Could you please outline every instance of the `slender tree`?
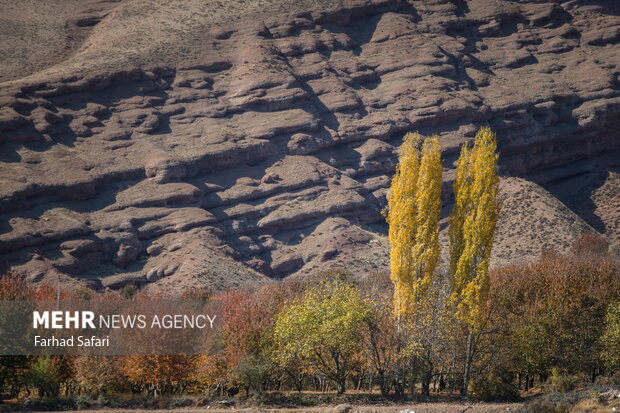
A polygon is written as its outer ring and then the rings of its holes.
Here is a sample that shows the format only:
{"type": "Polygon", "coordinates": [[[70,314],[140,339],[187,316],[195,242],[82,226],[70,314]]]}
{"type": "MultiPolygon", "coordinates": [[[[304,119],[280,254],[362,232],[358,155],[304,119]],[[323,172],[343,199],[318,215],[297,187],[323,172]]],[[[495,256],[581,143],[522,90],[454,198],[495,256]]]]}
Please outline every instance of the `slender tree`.
{"type": "Polygon", "coordinates": [[[499,190],[499,180],[497,174],[498,155],[496,151],[497,145],[495,135],[489,127],[482,127],[476,135],[473,148],[466,144],[462,148],[458,162],[454,190],[455,203],[450,220],[449,234],[450,242],[450,272],[453,284],[451,300],[457,318],[465,324],[469,331],[467,345],[462,393],[466,395],[476,343],[476,337],[482,326],[489,288],[489,266],[494,235],[500,211],[499,190]]]}
{"type": "MultiPolygon", "coordinates": [[[[394,285],[394,308],[397,319],[397,352],[406,357],[412,357],[411,362],[412,369],[415,363],[410,348],[417,348],[418,337],[414,337],[416,320],[420,318],[427,308],[423,300],[433,279],[440,253],[438,238],[441,206],[441,194],[442,174],[440,141],[437,136],[425,139],[419,134],[408,133],[405,137],[402,146],[398,166],[389,191],[387,217],[389,228],[391,279],[394,285]],[[403,347],[403,341],[410,341],[403,347]]],[[[398,368],[399,384],[396,389],[397,396],[402,393],[405,380],[404,367],[401,363],[398,368]]]]}
{"type": "Polygon", "coordinates": [[[397,169],[392,182],[388,198],[387,220],[389,224],[391,278],[395,287],[395,311],[399,317],[414,315],[416,305],[423,297],[430,284],[439,259],[440,249],[438,238],[441,206],[441,190],[442,174],[440,141],[437,136],[424,139],[418,134],[409,133],[405,136],[397,169]]]}
{"type": "Polygon", "coordinates": [[[394,287],[394,306],[396,315],[400,318],[404,310],[407,299],[407,286],[410,280],[410,272],[414,225],[414,211],[412,207],[419,173],[420,155],[419,147],[422,137],[418,134],[407,133],[404,138],[398,164],[388,195],[387,221],[389,225],[388,237],[390,248],[390,274],[394,287]]]}

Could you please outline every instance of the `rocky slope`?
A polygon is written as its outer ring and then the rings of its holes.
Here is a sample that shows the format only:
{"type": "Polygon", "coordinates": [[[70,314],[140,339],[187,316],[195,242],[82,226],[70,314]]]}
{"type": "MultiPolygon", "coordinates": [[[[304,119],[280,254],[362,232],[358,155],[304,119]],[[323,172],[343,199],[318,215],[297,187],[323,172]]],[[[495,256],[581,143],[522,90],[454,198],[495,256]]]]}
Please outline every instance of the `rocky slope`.
{"type": "MultiPolygon", "coordinates": [[[[43,44],[70,44],[52,57],[40,41],[0,45],[0,56],[15,52],[0,69],[0,270],[22,272],[35,281],[60,275],[72,281],[113,288],[132,283],[175,289],[193,284],[218,288],[306,273],[339,264],[361,273],[387,268],[386,226],[381,214],[401,138],[408,131],[440,134],[444,150],[446,215],[450,208],[450,187],[459,146],[472,137],[479,125],[490,124],[499,136],[505,203],[494,256],[495,264],[534,257],[544,248],[566,249],[582,232],[597,231],[620,242],[620,5],[616,1],[401,0],[265,2],[104,1],[88,3],[67,0],[62,5],[75,14],[50,17],[52,29],[36,25],[36,36],[53,33],[43,44]]],[[[23,39],[44,0],[33,0],[26,12],[0,20],[0,29],[23,39]]]]}

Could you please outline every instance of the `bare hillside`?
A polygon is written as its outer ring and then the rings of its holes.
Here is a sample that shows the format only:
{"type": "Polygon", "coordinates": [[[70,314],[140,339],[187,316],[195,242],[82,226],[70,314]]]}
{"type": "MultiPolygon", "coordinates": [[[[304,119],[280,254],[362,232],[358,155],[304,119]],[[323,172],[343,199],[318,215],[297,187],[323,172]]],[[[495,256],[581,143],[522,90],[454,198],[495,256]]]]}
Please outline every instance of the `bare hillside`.
{"type": "Polygon", "coordinates": [[[564,250],[584,232],[598,232],[618,243],[620,227],[620,138],[620,6],[613,0],[529,1],[490,0],[212,1],[52,1],[30,0],[17,8],[13,2],[2,1],[0,59],[0,270],[14,270],[36,280],[62,275],[66,280],[115,289],[130,282],[174,289],[192,285],[219,288],[309,273],[337,264],[362,273],[388,267],[386,225],[381,215],[402,136],[409,131],[441,135],[445,161],[445,213],[449,213],[454,165],[460,145],[473,137],[478,127],[489,123],[499,137],[504,208],[493,259],[496,265],[537,256],[543,247],[564,250]]]}

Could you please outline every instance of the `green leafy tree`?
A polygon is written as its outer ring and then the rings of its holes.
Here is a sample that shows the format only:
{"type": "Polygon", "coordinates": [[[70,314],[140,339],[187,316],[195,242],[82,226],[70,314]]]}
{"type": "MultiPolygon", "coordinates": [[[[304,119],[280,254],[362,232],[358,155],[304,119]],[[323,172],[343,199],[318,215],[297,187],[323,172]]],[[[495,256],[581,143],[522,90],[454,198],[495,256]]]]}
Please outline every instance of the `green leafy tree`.
{"type": "Polygon", "coordinates": [[[336,383],[339,393],[344,393],[347,378],[355,367],[355,357],[361,350],[362,344],[361,331],[365,321],[369,315],[368,307],[354,286],[344,280],[336,278],[331,280],[326,280],[311,288],[300,298],[284,308],[277,314],[274,335],[275,350],[274,357],[276,362],[283,366],[289,365],[291,361],[300,358],[306,361],[317,370],[336,383]]]}
{"type": "Polygon", "coordinates": [[[609,305],[605,320],[606,324],[605,331],[601,340],[604,347],[602,355],[607,367],[612,371],[616,371],[620,369],[620,301],[617,301],[609,305]]]}
{"type": "Polygon", "coordinates": [[[57,397],[60,392],[60,385],[62,378],[61,366],[51,356],[40,356],[35,358],[31,364],[26,376],[26,382],[37,390],[39,397],[57,397]]]}

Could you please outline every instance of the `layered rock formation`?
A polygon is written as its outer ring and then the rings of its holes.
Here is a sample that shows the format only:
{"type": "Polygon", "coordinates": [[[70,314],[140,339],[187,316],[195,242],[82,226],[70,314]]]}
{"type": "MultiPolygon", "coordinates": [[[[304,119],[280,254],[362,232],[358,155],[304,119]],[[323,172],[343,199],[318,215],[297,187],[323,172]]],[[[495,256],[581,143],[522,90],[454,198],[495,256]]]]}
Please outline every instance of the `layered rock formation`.
{"type": "MultiPolygon", "coordinates": [[[[0,86],[0,252],[2,271],[12,270],[37,280],[59,275],[98,287],[117,288],[132,282],[171,289],[194,285],[218,288],[307,273],[339,264],[361,273],[388,268],[386,226],[381,213],[402,136],[408,131],[441,135],[445,161],[445,210],[449,213],[454,162],[461,144],[472,138],[479,125],[490,124],[499,136],[505,203],[494,258],[496,264],[536,257],[542,248],[566,249],[583,232],[599,231],[614,241],[620,240],[620,138],[620,9],[615,1],[375,0],[338,3],[299,2],[286,14],[270,2],[263,9],[242,15],[238,23],[195,21],[151,49],[136,47],[135,62],[125,54],[115,60],[105,39],[116,39],[135,1],[101,5],[86,26],[92,28],[80,49],[63,62],[22,77],[11,71],[0,86]],[[153,55],[162,45],[173,45],[171,54],[153,55]]],[[[158,19],[156,7],[145,12],[154,21],[169,21],[175,16],[158,19]]]]}

